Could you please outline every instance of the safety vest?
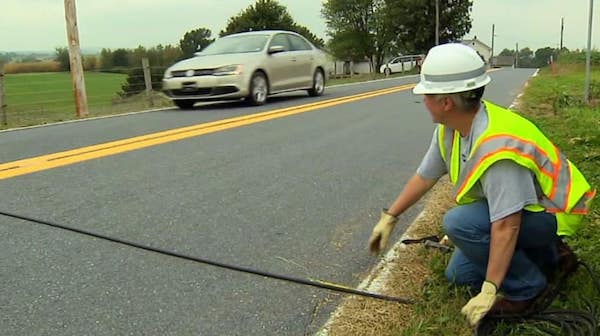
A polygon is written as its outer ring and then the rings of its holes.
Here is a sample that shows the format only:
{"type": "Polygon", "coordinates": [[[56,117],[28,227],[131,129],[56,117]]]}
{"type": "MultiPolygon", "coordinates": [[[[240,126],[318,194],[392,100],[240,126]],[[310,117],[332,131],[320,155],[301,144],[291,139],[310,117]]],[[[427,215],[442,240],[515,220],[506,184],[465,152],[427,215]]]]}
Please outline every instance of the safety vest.
{"type": "Polygon", "coordinates": [[[438,138],[440,153],[447,166],[450,178],[455,187],[454,198],[458,204],[467,204],[478,200],[467,196],[468,191],[472,188],[488,168],[497,161],[509,159],[533,172],[543,194],[537,205],[529,205],[525,209],[531,211],[547,211],[556,215],[558,227],[557,234],[561,236],[569,236],[576,232],[582,221],[583,215],[587,214],[591,200],[595,196],[596,190],[592,189],[582,174],[536,126],[528,120],[511,111],[486,101],[484,102],[488,115],[488,127],[474,142],[466,162],[460,168],[460,133],[456,130],[447,131],[443,124],[438,127],[438,138]]]}

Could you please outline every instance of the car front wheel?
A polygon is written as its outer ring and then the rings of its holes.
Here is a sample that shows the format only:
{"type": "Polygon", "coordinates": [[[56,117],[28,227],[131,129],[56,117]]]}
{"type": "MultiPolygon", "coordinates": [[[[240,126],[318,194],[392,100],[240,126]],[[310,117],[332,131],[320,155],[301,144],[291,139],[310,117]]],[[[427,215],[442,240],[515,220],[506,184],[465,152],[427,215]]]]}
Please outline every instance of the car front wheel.
{"type": "Polygon", "coordinates": [[[195,102],[194,100],[173,100],[174,104],[181,109],[190,109],[194,106],[195,102]]]}
{"type": "Polygon", "coordinates": [[[261,72],[257,72],[253,74],[250,83],[249,94],[246,100],[250,105],[257,106],[265,104],[267,99],[268,91],[268,82],[265,75],[261,72]]]}
{"type": "Polygon", "coordinates": [[[384,74],[387,76],[389,76],[391,73],[391,69],[389,68],[385,68],[384,70],[384,74]]]}
{"type": "Polygon", "coordinates": [[[318,69],[314,72],[313,79],[313,83],[312,88],[308,90],[309,95],[314,97],[316,96],[320,96],[324,93],[325,87],[325,79],[322,70],[318,69]]]}

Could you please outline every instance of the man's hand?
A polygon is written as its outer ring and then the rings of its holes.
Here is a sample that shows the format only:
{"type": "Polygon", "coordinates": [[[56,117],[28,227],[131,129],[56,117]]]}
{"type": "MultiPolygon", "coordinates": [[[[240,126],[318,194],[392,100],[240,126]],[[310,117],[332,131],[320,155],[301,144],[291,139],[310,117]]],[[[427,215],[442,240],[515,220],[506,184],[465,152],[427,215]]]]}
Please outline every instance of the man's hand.
{"type": "Polygon", "coordinates": [[[374,228],[371,236],[369,242],[369,248],[372,253],[378,253],[385,249],[390,235],[393,230],[398,219],[398,217],[388,214],[384,209],[381,214],[381,218],[377,224],[374,228]]]}
{"type": "Polygon", "coordinates": [[[495,303],[496,299],[497,290],[496,285],[488,281],[484,281],[482,286],[481,291],[478,295],[474,297],[461,309],[461,313],[466,316],[469,322],[472,326],[476,325],[489,311],[495,303]]]}

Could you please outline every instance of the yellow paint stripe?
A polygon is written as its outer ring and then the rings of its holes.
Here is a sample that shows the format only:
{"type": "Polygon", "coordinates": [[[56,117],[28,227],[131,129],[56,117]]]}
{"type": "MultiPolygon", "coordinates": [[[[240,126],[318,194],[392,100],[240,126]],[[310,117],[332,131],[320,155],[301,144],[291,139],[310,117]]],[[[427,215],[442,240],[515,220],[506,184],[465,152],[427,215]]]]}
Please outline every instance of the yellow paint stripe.
{"type": "Polygon", "coordinates": [[[65,151],[16,161],[0,164],[0,180],[54,168],[103,157],[188,138],[225,130],[310,111],[396,92],[411,89],[415,84],[410,84],[391,88],[383,89],[347,97],[337,98],[324,101],[238,117],[164,131],[136,137],[65,151]]]}

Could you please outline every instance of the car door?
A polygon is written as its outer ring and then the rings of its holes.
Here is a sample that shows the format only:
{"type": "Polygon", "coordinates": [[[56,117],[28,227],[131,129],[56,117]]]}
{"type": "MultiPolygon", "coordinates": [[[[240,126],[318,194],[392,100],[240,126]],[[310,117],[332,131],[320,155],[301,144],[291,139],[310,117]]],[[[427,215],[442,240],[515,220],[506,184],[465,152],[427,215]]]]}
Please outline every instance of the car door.
{"type": "Polygon", "coordinates": [[[392,73],[401,72],[402,70],[402,65],[400,61],[401,59],[400,57],[396,57],[390,61],[389,67],[392,73]]]}
{"type": "Polygon", "coordinates": [[[293,58],[292,60],[293,64],[293,71],[291,75],[293,79],[293,88],[306,88],[312,86],[315,57],[315,52],[312,46],[302,37],[292,34],[287,34],[289,40],[291,45],[293,58]]]}
{"type": "Polygon", "coordinates": [[[292,72],[293,74],[294,56],[291,52],[291,47],[287,35],[283,33],[279,33],[272,38],[269,44],[268,50],[272,47],[278,46],[283,48],[283,51],[267,54],[267,59],[265,64],[269,78],[271,90],[273,92],[289,89],[293,87],[292,72]]]}

